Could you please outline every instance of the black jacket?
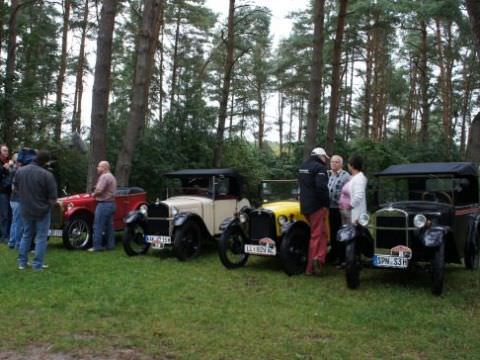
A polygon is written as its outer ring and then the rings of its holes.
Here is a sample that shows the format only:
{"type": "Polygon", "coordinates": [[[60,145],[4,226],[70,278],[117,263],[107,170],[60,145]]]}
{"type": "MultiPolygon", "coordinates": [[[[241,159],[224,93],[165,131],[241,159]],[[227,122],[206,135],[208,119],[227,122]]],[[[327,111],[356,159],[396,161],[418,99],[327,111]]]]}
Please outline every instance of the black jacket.
{"type": "Polygon", "coordinates": [[[304,214],[310,214],[322,208],[329,208],[329,202],[328,177],[326,167],[322,161],[316,156],[312,156],[301,165],[298,171],[298,176],[300,188],[300,202],[301,212],[304,214]]]}

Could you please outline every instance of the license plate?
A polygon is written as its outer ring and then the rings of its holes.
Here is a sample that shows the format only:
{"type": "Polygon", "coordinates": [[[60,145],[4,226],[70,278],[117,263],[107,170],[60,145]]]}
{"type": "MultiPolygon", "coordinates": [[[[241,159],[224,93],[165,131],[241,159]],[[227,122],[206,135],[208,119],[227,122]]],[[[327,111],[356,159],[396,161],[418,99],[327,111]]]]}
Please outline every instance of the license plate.
{"type": "Polygon", "coordinates": [[[374,255],[373,260],[373,265],[377,267],[398,268],[406,268],[408,267],[409,259],[405,257],[396,256],[392,255],[374,255]]]}
{"type": "Polygon", "coordinates": [[[171,237],[169,236],[148,235],[147,235],[146,240],[147,242],[152,244],[152,248],[155,249],[163,249],[165,246],[165,244],[171,244],[171,237]]]}
{"type": "Polygon", "coordinates": [[[64,232],[60,229],[50,229],[48,232],[48,236],[58,237],[62,237],[63,233],[64,232]]]}
{"type": "Polygon", "coordinates": [[[258,255],[275,256],[276,254],[276,248],[274,244],[266,245],[254,245],[246,244],[244,249],[245,253],[258,255]]]}

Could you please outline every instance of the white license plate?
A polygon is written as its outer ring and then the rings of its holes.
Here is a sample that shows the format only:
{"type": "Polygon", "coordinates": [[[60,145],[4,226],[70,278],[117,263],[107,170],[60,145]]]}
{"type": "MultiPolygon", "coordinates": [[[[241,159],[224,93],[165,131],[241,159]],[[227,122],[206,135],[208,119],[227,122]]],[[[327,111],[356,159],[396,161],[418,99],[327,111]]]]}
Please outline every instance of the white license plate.
{"type": "Polygon", "coordinates": [[[152,248],[155,249],[163,249],[166,243],[167,244],[171,244],[171,237],[169,236],[148,235],[147,235],[146,238],[147,242],[152,244],[152,248]]]}
{"type": "Polygon", "coordinates": [[[258,255],[275,256],[276,254],[276,249],[275,245],[271,244],[272,245],[254,245],[246,244],[244,249],[245,253],[258,255]]]}
{"type": "Polygon", "coordinates": [[[63,233],[63,231],[59,229],[50,229],[48,232],[48,236],[58,237],[62,237],[63,233]]]}
{"type": "Polygon", "coordinates": [[[377,267],[398,268],[406,268],[408,267],[409,259],[405,257],[396,256],[392,255],[374,255],[373,260],[373,265],[377,267]]]}

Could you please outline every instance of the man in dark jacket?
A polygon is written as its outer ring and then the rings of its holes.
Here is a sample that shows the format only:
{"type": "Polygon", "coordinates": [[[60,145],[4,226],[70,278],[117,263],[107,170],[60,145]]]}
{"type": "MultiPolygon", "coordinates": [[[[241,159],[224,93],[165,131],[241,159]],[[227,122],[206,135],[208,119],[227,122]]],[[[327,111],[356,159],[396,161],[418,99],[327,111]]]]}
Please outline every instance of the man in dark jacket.
{"type": "Polygon", "coordinates": [[[9,149],[5,144],[1,144],[0,147],[0,242],[7,242],[9,237],[10,227],[10,208],[9,201],[11,186],[11,177],[10,170],[13,164],[9,157],[9,149]]]}
{"type": "Polygon", "coordinates": [[[30,164],[18,169],[14,182],[14,186],[18,191],[21,207],[21,214],[24,226],[24,229],[20,245],[18,260],[18,266],[19,270],[24,270],[27,264],[28,258],[28,252],[30,248],[33,235],[35,234],[35,256],[32,263],[32,269],[39,271],[47,267],[43,262],[47,244],[48,232],[50,225],[50,212],[52,205],[57,201],[57,185],[54,176],[45,167],[50,158],[49,151],[40,150],[37,154],[36,159],[30,164]]]}
{"type": "Polygon", "coordinates": [[[328,178],[326,165],[329,158],[323,148],[318,147],[313,149],[309,158],[300,166],[298,176],[300,188],[300,203],[301,211],[306,217],[310,223],[311,233],[309,248],[308,261],[306,271],[309,275],[313,273],[319,274],[325,262],[328,242],[328,226],[327,224],[329,201],[328,178]]]}

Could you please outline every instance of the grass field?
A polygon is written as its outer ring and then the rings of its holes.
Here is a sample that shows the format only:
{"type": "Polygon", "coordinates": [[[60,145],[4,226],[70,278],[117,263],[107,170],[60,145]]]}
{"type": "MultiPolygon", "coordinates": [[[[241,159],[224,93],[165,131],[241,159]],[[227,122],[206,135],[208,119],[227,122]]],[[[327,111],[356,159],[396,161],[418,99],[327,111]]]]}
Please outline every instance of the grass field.
{"type": "Polygon", "coordinates": [[[45,262],[51,267],[40,274],[31,270],[19,271],[16,267],[16,253],[0,244],[0,359],[26,358],[41,351],[44,358],[68,359],[365,359],[399,358],[404,359],[480,359],[480,273],[464,270],[461,266],[449,265],[446,272],[445,294],[441,297],[431,296],[429,276],[427,272],[405,273],[387,270],[366,269],[362,272],[360,289],[353,291],[346,289],[343,272],[330,266],[323,277],[286,276],[275,259],[251,257],[245,269],[227,270],[221,264],[214,248],[208,249],[197,260],[181,263],[167,251],[160,253],[151,251],[144,257],[127,257],[119,243],[115,251],[99,253],[65,251],[59,239],[52,239],[49,245],[45,262]]]}

